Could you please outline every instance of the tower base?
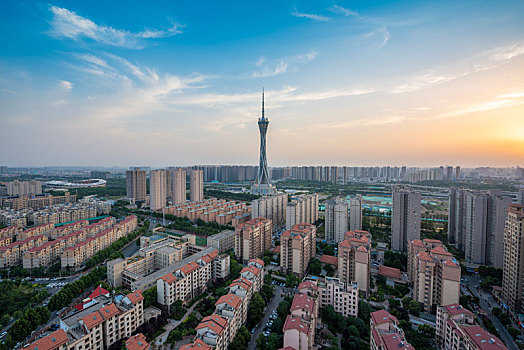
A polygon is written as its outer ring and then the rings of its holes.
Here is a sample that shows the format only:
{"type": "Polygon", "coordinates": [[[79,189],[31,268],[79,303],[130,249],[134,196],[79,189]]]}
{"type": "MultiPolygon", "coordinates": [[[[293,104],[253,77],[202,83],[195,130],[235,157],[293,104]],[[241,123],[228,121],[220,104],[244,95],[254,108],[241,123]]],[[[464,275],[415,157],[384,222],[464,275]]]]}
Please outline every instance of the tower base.
{"type": "Polygon", "coordinates": [[[270,195],[276,193],[276,191],[275,187],[269,184],[262,184],[260,185],[256,184],[251,187],[250,192],[253,194],[266,195],[270,195]]]}

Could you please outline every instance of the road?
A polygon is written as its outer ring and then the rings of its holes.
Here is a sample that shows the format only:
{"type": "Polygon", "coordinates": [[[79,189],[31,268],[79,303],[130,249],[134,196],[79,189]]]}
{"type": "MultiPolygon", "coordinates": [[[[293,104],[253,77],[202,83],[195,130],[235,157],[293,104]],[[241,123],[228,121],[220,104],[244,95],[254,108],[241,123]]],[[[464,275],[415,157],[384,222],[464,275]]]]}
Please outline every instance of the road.
{"type": "Polygon", "coordinates": [[[518,347],[509,333],[506,327],[504,327],[496,317],[491,313],[491,309],[490,305],[498,306],[489,293],[479,292],[480,289],[474,287],[479,285],[479,278],[476,276],[467,276],[467,281],[463,282],[470,287],[469,289],[475,297],[479,298],[479,303],[481,308],[485,310],[489,318],[492,322],[497,331],[509,350],[518,350],[518,347]]]}
{"type": "Polygon", "coordinates": [[[248,345],[247,350],[256,350],[256,340],[258,336],[262,333],[269,320],[271,313],[276,310],[279,304],[283,299],[281,295],[285,288],[280,286],[275,286],[275,296],[268,305],[265,310],[264,316],[257,326],[254,333],[252,334],[251,339],[248,345]]]}

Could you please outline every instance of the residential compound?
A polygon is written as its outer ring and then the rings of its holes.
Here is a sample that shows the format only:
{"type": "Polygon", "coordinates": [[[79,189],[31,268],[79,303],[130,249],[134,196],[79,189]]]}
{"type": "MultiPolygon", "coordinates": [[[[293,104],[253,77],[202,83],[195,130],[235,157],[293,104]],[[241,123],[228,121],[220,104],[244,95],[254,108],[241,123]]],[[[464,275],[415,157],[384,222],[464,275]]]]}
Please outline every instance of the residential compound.
{"type": "Polygon", "coordinates": [[[0,267],[4,268],[17,266],[22,264],[24,268],[29,269],[48,266],[60,261],[62,268],[77,268],[96,253],[112,244],[113,242],[135,230],[137,226],[137,219],[133,214],[117,224],[113,217],[106,218],[90,225],[85,219],[55,228],[53,224],[45,224],[23,231],[19,231],[13,236],[2,237],[1,243],[11,239],[12,243],[0,247],[0,267]]]}
{"type": "Polygon", "coordinates": [[[502,269],[504,250],[503,245],[505,220],[508,208],[511,202],[511,197],[503,196],[500,190],[480,191],[475,191],[463,189],[451,188],[449,194],[448,239],[455,244],[458,249],[464,251],[467,263],[490,265],[502,269]]]}
{"type": "Polygon", "coordinates": [[[166,206],[167,192],[167,170],[150,170],[150,210],[158,210],[163,208],[166,206]]]}
{"type": "Polygon", "coordinates": [[[271,249],[272,237],[272,223],[271,219],[258,217],[238,225],[235,230],[235,256],[241,259],[242,263],[246,263],[254,258],[261,257],[265,251],[271,249]]]}
{"type": "Polygon", "coordinates": [[[456,303],[437,307],[436,330],[435,338],[438,349],[447,350],[463,349],[468,350],[484,350],[506,349],[506,346],[494,335],[488,332],[475,323],[475,314],[456,303]]]}
{"type": "Polygon", "coordinates": [[[282,233],[281,238],[280,265],[283,272],[288,273],[293,273],[300,278],[304,276],[307,270],[310,260],[316,256],[316,226],[309,224],[303,223],[301,224],[296,224],[290,229],[282,233]]]}
{"type": "Polygon", "coordinates": [[[451,253],[448,252],[441,241],[432,239],[412,240],[408,247],[408,275],[411,281],[413,288],[413,299],[424,305],[424,311],[434,313],[437,306],[453,304],[459,302],[460,290],[461,268],[451,253]]]}
{"type": "Polygon", "coordinates": [[[228,201],[221,199],[210,198],[199,202],[186,202],[166,207],[164,210],[165,213],[174,215],[178,217],[187,217],[190,221],[202,220],[206,222],[216,222],[221,225],[232,224],[234,227],[243,222],[248,221],[251,215],[251,208],[246,203],[240,202],[228,201]]]}
{"type": "Polygon", "coordinates": [[[29,350],[82,350],[86,349],[95,350],[102,350],[107,349],[113,344],[120,340],[129,338],[144,321],[143,297],[139,290],[126,295],[118,294],[111,297],[100,295],[88,306],[78,311],[75,307],[72,313],[60,319],[59,323],[60,329],[34,342],[23,348],[29,350]]]}
{"type": "Polygon", "coordinates": [[[4,197],[0,197],[0,207],[10,209],[17,210],[22,209],[29,208],[37,210],[42,209],[46,207],[58,204],[72,203],[76,202],[76,195],[72,195],[68,192],[65,192],[63,196],[56,196],[49,194],[43,194],[31,196],[24,195],[18,196],[4,197]]]}
{"type": "Polygon", "coordinates": [[[180,348],[188,350],[204,350],[213,348],[216,350],[226,350],[238,332],[239,328],[246,322],[249,304],[253,294],[260,291],[264,281],[264,264],[262,260],[258,259],[252,259],[247,263],[247,267],[243,268],[240,273],[240,277],[235,280],[229,285],[227,294],[219,298],[215,304],[215,310],[213,314],[202,319],[200,323],[196,328],[196,336],[193,342],[180,348]]]}
{"type": "Polygon", "coordinates": [[[391,238],[391,249],[395,251],[407,252],[409,243],[413,240],[420,238],[421,216],[421,193],[412,190],[408,187],[400,186],[393,189],[392,198],[391,238]]]}
{"type": "Polygon", "coordinates": [[[302,288],[299,285],[299,292],[294,297],[290,310],[290,314],[286,318],[283,329],[284,336],[283,343],[283,349],[291,348],[297,350],[309,350],[314,348],[315,340],[315,334],[318,321],[318,313],[319,305],[315,297],[308,295],[315,288],[311,285],[307,286],[301,283],[302,288]],[[301,292],[301,290],[306,292],[301,292]]]}
{"type": "Polygon", "coordinates": [[[235,231],[229,230],[224,230],[219,233],[208,237],[207,240],[207,245],[210,247],[216,248],[220,254],[230,250],[234,250],[235,246],[235,231]]]}
{"type": "Polygon", "coordinates": [[[321,309],[329,305],[333,306],[334,310],[346,317],[352,316],[357,318],[358,312],[358,303],[359,291],[357,282],[349,283],[341,282],[338,278],[326,277],[326,278],[316,281],[307,280],[299,284],[298,289],[299,293],[306,294],[311,297],[315,297],[319,304],[320,309],[321,309]]]}
{"type": "Polygon", "coordinates": [[[366,231],[358,230],[356,231],[348,231],[344,236],[344,240],[338,244],[338,273],[341,282],[348,284],[356,282],[359,290],[366,298],[370,292],[370,277],[371,255],[371,234],[366,231]]]}
{"type": "Polygon", "coordinates": [[[344,239],[344,235],[348,230],[349,225],[348,221],[349,219],[348,206],[347,202],[339,198],[335,200],[328,200],[325,205],[325,236],[326,240],[336,243],[340,242],[344,239]]]}
{"type": "Polygon", "coordinates": [[[198,265],[206,265],[211,262],[210,266],[205,268],[205,272],[202,276],[206,278],[202,283],[206,283],[211,279],[225,279],[229,273],[229,255],[218,256],[218,251],[213,248],[208,248],[197,246],[190,242],[189,237],[185,237],[177,238],[169,236],[157,240],[140,249],[137,256],[125,259],[120,258],[107,262],[107,270],[108,282],[115,288],[123,286],[129,287],[133,290],[146,290],[157,285],[157,281],[170,274],[177,274],[176,270],[187,271],[198,265]],[[212,259],[205,258],[207,256],[212,259]]]}
{"type": "Polygon", "coordinates": [[[286,230],[290,230],[294,225],[302,223],[313,224],[318,220],[318,194],[310,194],[308,195],[304,195],[292,200],[292,201],[287,203],[286,208],[286,230]]]}
{"type": "Polygon", "coordinates": [[[517,314],[522,313],[524,309],[523,304],[524,280],[524,206],[517,204],[513,204],[509,207],[504,232],[504,259],[503,268],[502,291],[502,301],[512,314],[517,314]]]}
{"type": "Polygon", "coordinates": [[[404,332],[399,325],[398,319],[385,310],[381,310],[371,313],[370,322],[370,350],[398,350],[405,349],[414,350],[414,347],[406,341],[404,332]]]}
{"type": "Polygon", "coordinates": [[[283,223],[286,218],[286,208],[288,200],[288,197],[286,193],[276,193],[272,195],[261,196],[263,197],[253,200],[251,203],[252,212],[251,217],[254,218],[258,218],[258,217],[270,219],[274,225],[278,225],[283,223]]]}

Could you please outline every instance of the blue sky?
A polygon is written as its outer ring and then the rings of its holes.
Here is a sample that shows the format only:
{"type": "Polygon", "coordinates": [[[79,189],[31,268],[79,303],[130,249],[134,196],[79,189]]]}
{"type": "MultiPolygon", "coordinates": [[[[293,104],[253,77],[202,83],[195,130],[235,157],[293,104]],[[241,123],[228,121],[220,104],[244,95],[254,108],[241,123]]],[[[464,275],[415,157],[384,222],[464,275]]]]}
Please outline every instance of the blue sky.
{"type": "Polygon", "coordinates": [[[8,165],[115,165],[256,164],[258,157],[258,133],[256,120],[260,112],[260,90],[265,86],[267,113],[270,119],[268,154],[270,165],[321,164],[358,165],[404,165],[424,166],[445,164],[514,166],[524,159],[524,128],[522,121],[524,98],[524,1],[348,1],[180,2],[166,1],[144,2],[58,1],[54,2],[4,1],[0,3],[0,105],[0,146],[4,151],[0,163],[8,165]]]}

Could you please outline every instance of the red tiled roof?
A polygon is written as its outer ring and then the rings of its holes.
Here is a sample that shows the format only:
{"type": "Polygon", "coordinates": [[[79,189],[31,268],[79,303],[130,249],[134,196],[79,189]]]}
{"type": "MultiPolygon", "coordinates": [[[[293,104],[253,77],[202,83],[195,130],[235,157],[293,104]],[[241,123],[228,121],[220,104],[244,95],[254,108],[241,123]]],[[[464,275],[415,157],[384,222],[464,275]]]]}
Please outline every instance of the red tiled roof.
{"type": "Polygon", "coordinates": [[[215,305],[226,303],[230,306],[236,309],[240,306],[242,299],[235,295],[230,293],[227,294],[219,298],[215,305]]]}
{"type": "Polygon", "coordinates": [[[280,254],[281,250],[281,246],[279,245],[272,249],[272,252],[275,254],[280,254]]]}
{"type": "Polygon", "coordinates": [[[104,322],[104,319],[99,312],[100,311],[96,311],[86,316],[81,319],[88,330],[104,322]]]}
{"type": "Polygon", "coordinates": [[[434,261],[429,254],[430,253],[425,252],[421,252],[417,254],[418,258],[421,260],[432,262],[434,261]]]}
{"type": "Polygon", "coordinates": [[[199,266],[198,265],[195,261],[192,261],[183,266],[178,270],[182,271],[182,272],[187,275],[194,271],[198,269],[199,266]]]}
{"type": "Polygon", "coordinates": [[[321,256],[320,261],[321,263],[333,265],[337,266],[338,265],[338,261],[337,257],[325,254],[321,256]]]}
{"type": "Polygon", "coordinates": [[[57,349],[68,342],[68,338],[64,330],[60,329],[42,338],[23,348],[23,349],[34,350],[52,350],[57,349]]]}
{"type": "Polygon", "coordinates": [[[294,298],[291,306],[290,311],[299,310],[307,310],[311,312],[313,312],[315,303],[314,299],[313,299],[309,297],[305,294],[296,294],[294,298]]]}
{"type": "Polygon", "coordinates": [[[133,304],[135,304],[144,299],[140,291],[138,289],[137,291],[130,293],[127,296],[133,304]]]}
{"type": "Polygon", "coordinates": [[[128,350],[145,350],[150,349],[150,345],[146,340],[145,334],[139,333],[131,337],[125,342],[126,348],[128,350]]]}
{"type": "Polygon", "coordinates": [[[427,239],[427,238],[423,240],[424,242],[431,243],[439,243],[443,244],[442,243],[440,240],[434,239],[427,239]]]}
{"type": "Polygon", "coordinates": [[[457,303],[453,303],[455,304],[451,304],[443,306],[442,306],[449,314],[453,316],[455,315],[464,314],[473,315],[473,313],[460,305],[457,303]]]}
{"type": "Polygon", "coordinates": [[[260,273],[260,269],[256,268],[256,267],[252,265],[250,266],[245,267],[241,270],[241,274],[248,271],[254,274],[255,275],[259,275],[260,273]]]}
{"type": "Polygon", "coordinates": [[[301,282],[298,287],[299,290],[305,288],[311,288],[315,290],[318,290],[318,288],[316,284],[311,281],[307,280],[308,281],[301,282]]]}
{"type": "Polygon", "coordinates": [[[418,239],[411,241],[411,244],[415,246],[422,247],[424,247],[424,245],[422,241],[418,239]]]}
{"type": "Polygon", "coordinates": [[[450,258],[450,260],[446,260],[444,263],[445,266],[452,267],[458,267],[457,263],[453,262],[450,258]]]}
{"type": "Polygon", "coordinates": [[[202,339],[197,338],[192,344],[187,344],[180,347],[179,350],[211,350],[212,348],[201,340],[202,339]]]}
{"type": "Polygon", "coordinates": [[[470,340],[476,345],[476,349],[483,350],[494,350],[507,349],[505,345],[501,342],[499,338],[488,332],[479,326],[477,325],[467,327],[462,327],[470,340]]]}
{"type": "Polygon", "coordinates": [[[390,267],[382,265],[380,265],[379,268],[378,273],[381,275],[392,278],[401,279],[401,271],[397,268],[390,267]]]}
{"type": "Polygon", "coordinates": [[[288,330],[292,330],[293,329],[306,334],[309,334],[309,329],[308,325],[302,322],[301,321],[300,317],[294,317],[290,315],[288,315],[285,322],[283,329],[284,332],[288,330]]]}
{"type": "Polygon", "coordinates": [[[224,319],[217,315],[216,315],[219,319],[215,318],[211,318],[210,316],[206,317],[197,325],[196,330],[198,330],[204,328],[208,328],[213,332],[218,335],[221,335],[224,331],[226,327],[228,321],[224,319]]]}
{"type": "Polygon", "coordinates": [[[116,315],[120,312],[114,303],[108,304],[110,305],[105,306],[99,310],[100,314],[104,317],[102,318],[106,319],[106,320],[116,315]]]}
{"type": "Polygon", "coordinates": [[[176,277],[171,273],[169,273],[161,277],[162,280],[167,283],[170,284],[176,281],[176,277]]]}
{"type": "Polygon", "coordinates": [[[371,312],[371,317],[375,325],[378,325],[391,322],[396,323],[398,322],[397,318],[388,312],[384,310],[379,310],[372,313],[371,312]]]}
{"type": "Polygon", "coordinates": [[[361,247],[358,247],[357,251],[362,252],[367,252],[368,250],[363,246],[359,246],[361,247]]]}
{"type": "Polygon", "coordinates": [[[265,266],[264,265],[263,259],[262,261],[260,258],[256,258],[249,260],[248,264],[249,263],[254,262],[260,264],[261,266],[265,266]]]}
{"type": "Polygon", "coordinates": [[[384,349],[387,350],[408,349],[415,349],[407,341],[398,334],[396,333],[391,333],[389,334],[381,334],[381,337],[384,345],[384,349]]]}
{"type": "Polygon", "coordinates": [[[446,251],[443,247],[439,246],[435,247],[431,250],[431,253],[435,253],[436,254],[452,256],[452,254],[446,251]]]}

